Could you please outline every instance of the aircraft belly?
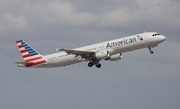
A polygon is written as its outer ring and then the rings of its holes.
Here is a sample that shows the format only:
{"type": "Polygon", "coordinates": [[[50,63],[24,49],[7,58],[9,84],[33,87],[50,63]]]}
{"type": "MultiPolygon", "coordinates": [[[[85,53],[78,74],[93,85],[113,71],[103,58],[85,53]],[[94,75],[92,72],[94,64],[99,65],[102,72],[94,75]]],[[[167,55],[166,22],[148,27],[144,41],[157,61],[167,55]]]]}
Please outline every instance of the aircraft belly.
{"type": "Polygon", "coordinates": [[[81,62],[77,56],[76,59],[74,55],[68,55],[70,56],[66,56],[68,57],[66,58],[59,59],[55,61],[48,64],[47,63],[47,67],[60,67],[69,65],[77,63],[82,62],[82,60],[81,62]]]}

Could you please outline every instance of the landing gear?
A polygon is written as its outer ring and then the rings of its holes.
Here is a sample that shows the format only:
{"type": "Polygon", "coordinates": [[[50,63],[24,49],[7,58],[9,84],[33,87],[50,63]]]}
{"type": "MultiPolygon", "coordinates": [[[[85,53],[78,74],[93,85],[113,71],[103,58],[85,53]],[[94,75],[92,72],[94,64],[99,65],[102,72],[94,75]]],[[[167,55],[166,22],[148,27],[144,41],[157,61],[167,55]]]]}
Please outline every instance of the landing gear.
{"type": "Polygon", "coordinates": [[[97,68],[101,68],[101,64],[100,63],[96,65],[97,68]]]}
{"type": "Polygon", "coordinates": [[[93,65],[92,61],[91,63],[90,61],[88,64],[88,67],[92,67],[93,65]]]}
{"type": "Polygon", "coordinates": [[[151,50],[151,47],[148,47],[148,48],[150,52],[150,54],[151,54],[155,53],[151,50]]]}
{"type": "Polygon", "coordinates": [[[155,52],[151,51],[150,50],[150,54],[153,54],[155,52]]]}
{"type": "Polygon", "coordinates": [[[89,62],[88,65],[88,67],[92,67],[94,64],[97,68],[101,68],[101,64],[99,62],[97,63],[93,62],[89,62]]]}

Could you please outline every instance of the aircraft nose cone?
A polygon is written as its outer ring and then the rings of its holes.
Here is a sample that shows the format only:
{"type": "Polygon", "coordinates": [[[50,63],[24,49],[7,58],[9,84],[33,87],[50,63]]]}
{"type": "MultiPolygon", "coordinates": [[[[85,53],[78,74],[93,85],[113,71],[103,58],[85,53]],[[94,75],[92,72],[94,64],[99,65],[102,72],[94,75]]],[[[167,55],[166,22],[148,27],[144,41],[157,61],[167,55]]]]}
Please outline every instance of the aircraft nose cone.
{"type": "Polygon", "coordinates": [[[166,37],[164,36],[160,36],[159,39],[161,41],[165,41],[166,39],[166,37]]]}

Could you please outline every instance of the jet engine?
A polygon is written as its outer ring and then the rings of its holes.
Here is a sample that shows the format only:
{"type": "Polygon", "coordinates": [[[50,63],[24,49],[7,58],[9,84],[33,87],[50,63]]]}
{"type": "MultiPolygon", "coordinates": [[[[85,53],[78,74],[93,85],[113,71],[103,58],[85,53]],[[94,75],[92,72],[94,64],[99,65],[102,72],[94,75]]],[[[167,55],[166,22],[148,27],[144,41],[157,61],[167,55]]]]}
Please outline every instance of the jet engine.
{"type": "Polygon", "coordinates": [[[122,54],[120,53],[121,54],[117,54],[110,56],[110,57],[105,59],[105,60],[116,61],[122,59],[122,54]]]}
{"type": "Polygon", "coordinates": [[[110,55],[109,51],[105,50],[104,51],[100,51],[95,54],[95,57],[98,59],[105,59],[110,57],[110,55]]]}

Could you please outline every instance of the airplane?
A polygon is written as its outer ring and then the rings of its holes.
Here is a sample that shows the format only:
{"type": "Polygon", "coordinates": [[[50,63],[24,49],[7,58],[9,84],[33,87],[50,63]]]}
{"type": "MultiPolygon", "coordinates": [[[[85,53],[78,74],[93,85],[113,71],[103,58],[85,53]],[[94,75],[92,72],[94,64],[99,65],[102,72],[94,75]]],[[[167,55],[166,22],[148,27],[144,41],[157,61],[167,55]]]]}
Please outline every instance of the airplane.
{"type": "Polygon", "coordinates": [[[57,48],[56,49],[57,52],[52,54],[46,55],[42,55],[40,54],[23,40],[17,40],[16,43],[24,60],[24,62],[16,62],[14,63],[18,65],[18,67],[35,68],[49,68],[60,67],[78,63],[86,61],[88,62],[88,67],[96,66],[97,68],[101,68],[100,60],[104,60],[115,61],[122,59],[122,54],[126,52],[127,52],[144,48],[148,48],[150,52],[150,54],[153,54],[152,48],[157,46],[159,44],[166,40],[166,37],[156,32],[145,32],[140,34],[132,35],[127,37],[119,38],[117,39],[104,42],[86,46],[78,48],[73,49],[57,48]]]}

